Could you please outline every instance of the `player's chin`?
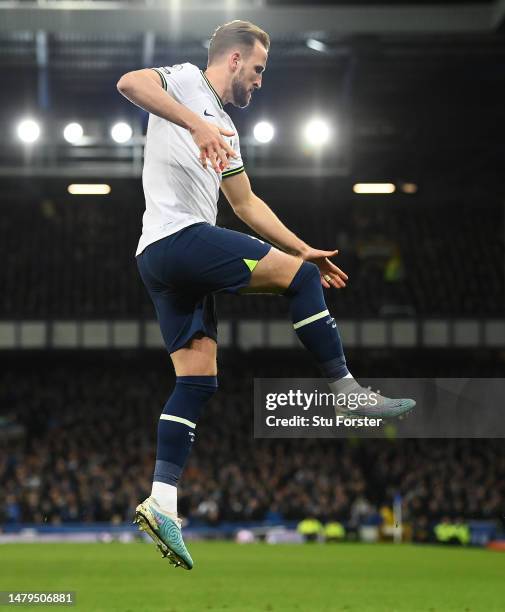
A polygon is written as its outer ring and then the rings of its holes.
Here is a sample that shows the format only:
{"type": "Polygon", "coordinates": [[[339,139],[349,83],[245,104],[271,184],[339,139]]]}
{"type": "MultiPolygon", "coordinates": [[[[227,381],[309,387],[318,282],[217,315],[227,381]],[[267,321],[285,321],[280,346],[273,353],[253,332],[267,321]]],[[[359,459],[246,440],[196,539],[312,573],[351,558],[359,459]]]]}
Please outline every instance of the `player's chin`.
{"type": "Polygon", "coordinates": [[[246,98],[243,98],[239,100],[234,101],[234,106],[238,107],[239,108],[246,108],[249,104],[251,100],[252,96],[252,94],[248,92],[246,98]]]}

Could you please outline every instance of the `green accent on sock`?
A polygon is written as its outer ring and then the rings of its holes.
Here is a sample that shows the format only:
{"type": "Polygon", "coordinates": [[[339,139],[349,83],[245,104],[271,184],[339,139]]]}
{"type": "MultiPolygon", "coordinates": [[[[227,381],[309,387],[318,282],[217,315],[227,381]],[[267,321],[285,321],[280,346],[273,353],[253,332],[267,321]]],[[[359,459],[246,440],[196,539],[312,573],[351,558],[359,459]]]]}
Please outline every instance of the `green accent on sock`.
{"type": "Polygon", "coordinates": [[[250,270],[252,273],[258,263],[258,260],[247,259],[243,259],[243,260],[250,270]]]}

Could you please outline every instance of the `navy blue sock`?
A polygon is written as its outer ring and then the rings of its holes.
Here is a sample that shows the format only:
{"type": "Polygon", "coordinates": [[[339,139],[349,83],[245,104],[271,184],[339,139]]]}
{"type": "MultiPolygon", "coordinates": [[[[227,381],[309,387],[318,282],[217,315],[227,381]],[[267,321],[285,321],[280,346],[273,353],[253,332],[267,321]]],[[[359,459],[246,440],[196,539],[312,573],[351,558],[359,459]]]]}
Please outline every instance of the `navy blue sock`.
{"type": "Polygon", "coordinates": [[[196,425],[203,407],[217,390],[217,378],[213,376],[182,376],[176,378],[176,385],[164,408],[159,421],[158,427],[156,463],[153,480],[176,486],[194,441],[196,425]]]}
{"type": "Polygon", "coordinates": [[[293,279],[285,294],[290,300],[290,310],[294,328],[301,342],[312,354],[325,377],[336,379],[342,378],[349,374],[337,325],[329,313],[324,298],[319,269],[314,263],[304,262],[293,279]]]}

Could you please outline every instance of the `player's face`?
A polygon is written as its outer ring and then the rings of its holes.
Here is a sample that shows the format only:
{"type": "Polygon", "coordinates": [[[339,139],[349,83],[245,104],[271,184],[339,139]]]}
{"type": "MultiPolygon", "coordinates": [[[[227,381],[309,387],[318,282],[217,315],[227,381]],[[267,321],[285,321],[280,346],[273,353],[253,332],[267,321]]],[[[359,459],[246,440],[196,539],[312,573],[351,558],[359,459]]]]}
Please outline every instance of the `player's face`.
{"type": "Polygon", "coordinates": [[[241,66],[238,72],[235,76],[232,82],[233,105],[242,108],[247,107],[251,99],[253,90],[261,87],[262,79],[262,74],[265,69],[268,55],[264,47],[257,41],[255,46],[249,55],[241,60],[241,66]]]}

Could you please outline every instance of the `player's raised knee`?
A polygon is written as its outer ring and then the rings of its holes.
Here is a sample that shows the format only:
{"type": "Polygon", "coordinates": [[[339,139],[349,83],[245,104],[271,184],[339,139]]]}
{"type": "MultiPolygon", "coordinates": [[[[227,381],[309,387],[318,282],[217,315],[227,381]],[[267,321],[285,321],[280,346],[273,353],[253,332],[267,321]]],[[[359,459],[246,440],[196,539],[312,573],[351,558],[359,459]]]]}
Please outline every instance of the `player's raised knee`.
{"type": "Polygon", "coordinates": [[[277,249],[272,248],[265,257],[260,260],[253,272],[251,278],[250,288],[273,288],[286,289],[290,284],[303,262],[300,258],[282,252],[277,249]]]}
{"type": "Polygon", "coordinates": [[[319,288],[320,282],[320,272],[318,267],[313,263],[304,261],[297,271],[287,289],[287,294],[293,293],[299,290],[302,285],[310,284],[314,284],[315,287],[319,288]]]}

